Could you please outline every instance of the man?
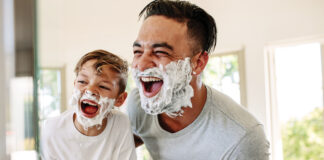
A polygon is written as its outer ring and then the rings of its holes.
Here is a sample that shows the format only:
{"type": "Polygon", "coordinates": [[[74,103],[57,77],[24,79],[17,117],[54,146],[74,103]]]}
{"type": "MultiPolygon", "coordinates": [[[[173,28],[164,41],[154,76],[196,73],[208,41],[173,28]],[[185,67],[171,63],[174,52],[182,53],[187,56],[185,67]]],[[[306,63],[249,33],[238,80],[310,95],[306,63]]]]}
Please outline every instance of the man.
{"type": "Polygon", "coordinates": [[[141,11],[140,16],[144,16],[144,21],[133,45],[134,57],[132,67],[134,79],[138,88],[131,92],[128,102],[128,110],[134,134],[136,146],[140,145],[144,142],[153,159],[169,159],[173,160],[186,159],[199,159],[203,160],[212,159],[256,159],[261,160],[269,158],[268,150],[269,144],[265,137],[262,124],[243,108],[228,97],[208,86],[204,85],[201,79],[202,73],[208,61],[208,53],[216,46],[216,26],[213,18],[201,8],[186,1],[174,1],[158,0],[150,3],[141,11]]]}

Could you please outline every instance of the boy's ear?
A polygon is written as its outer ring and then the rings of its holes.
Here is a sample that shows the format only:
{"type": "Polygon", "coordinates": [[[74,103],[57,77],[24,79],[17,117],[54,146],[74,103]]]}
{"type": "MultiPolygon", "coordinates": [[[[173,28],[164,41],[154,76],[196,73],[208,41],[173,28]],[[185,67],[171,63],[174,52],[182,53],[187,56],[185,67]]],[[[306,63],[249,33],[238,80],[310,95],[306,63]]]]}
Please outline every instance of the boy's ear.
{"type": "Polygon", "coordinates": [[[115,105],[117,107],[119,107],[123,104],[127,97],[127,92],[124,92],[122,93],[116,98],[114,106],[115,105]]]}

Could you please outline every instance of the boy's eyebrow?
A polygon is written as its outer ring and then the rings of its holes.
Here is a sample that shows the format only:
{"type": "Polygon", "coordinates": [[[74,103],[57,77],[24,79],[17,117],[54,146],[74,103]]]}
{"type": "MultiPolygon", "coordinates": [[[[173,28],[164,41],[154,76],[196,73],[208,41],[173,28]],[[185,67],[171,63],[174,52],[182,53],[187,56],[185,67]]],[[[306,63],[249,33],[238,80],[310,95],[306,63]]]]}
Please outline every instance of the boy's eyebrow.
{"type": "Polygon", "coordinates": [[[88,77],[86,74],[82,73],[80,73],[80,76],[87,77],[88,77]]]}
{"type": "Polygon", "coordinates": [[[109,81],[105,80],[101,82],[106,83],[107,83],[111,85],[113,85],[113,83],[109,81]]]}

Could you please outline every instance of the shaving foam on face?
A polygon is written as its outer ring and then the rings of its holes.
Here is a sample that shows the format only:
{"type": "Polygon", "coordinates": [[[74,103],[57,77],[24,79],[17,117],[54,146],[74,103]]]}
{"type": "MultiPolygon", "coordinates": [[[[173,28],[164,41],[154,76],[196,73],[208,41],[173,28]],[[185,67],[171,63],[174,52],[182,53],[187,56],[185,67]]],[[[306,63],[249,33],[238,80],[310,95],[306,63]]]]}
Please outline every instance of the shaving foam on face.
{"type": "Polygon", "coordinates": [[[75,107],[76,119],[79,123],[83,126],[84,130],[88,130],[88,128],[93,126],[97,125],[100,127],[102,124],[102,120],[108,116],[109,112],[113,109],[114,105],[115,99],[111,99],[107,97],[101,97],[101,95],[99,100],[94,96],[93,96],[91,92],[87,91],[81,96],[81,92],[77,89],[74,89],[74,91],[70,100],[70,105],[75,107]],[[100,105],[99,111],[97,115],[95,117],[89,118],[85,117],[82,113],[81,108],[79,105],[79,101],[80,101],[85,99],[91,100],[93,101],[100,105]]]}
{"type": "Polygon", "coordinates": [[[137,69],[132,68],[132,74],[134,78],[136,84],[139,89],[141,100],[141,106],[145,112],[149,114],[154,115],[165,113],[170,117],[181,116],[183,112],[182,107],[192,107],[191,98],[194,94],[193,93],[193,89],[190,84],[191,78],[192,80],[191,71],[190,58],[188,57],[183,60],[175,61],[170,63],[163,68],[163,66],[156,67],[147,69],[141,72],[137,69]],[[144,95],[142,84],[140,80],[141,76],[148,77],[155,77],[163,79],[163,83],[162,87],[159,92],[154,96],[149,98],[144,95]]]}

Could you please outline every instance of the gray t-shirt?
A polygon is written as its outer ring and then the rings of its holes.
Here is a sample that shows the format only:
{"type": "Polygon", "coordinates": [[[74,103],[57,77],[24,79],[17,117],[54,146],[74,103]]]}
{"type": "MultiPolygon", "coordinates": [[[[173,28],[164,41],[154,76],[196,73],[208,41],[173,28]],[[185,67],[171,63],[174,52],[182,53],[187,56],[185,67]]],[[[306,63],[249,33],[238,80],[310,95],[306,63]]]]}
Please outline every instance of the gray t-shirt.
{"type": "Polygon", "coordinates": [[[256,160],[262,160],[269,159],[269,143],[265,136],[262,124],[252,115],[246,110],[227,96],[207,86],[207,99],[204,108],[198,117],[189,125],[185,128],[175,133],[171,133],[165,130],[160,126],[157,116],[146,114],[140,105],[140,98],[138,89],[134,89],[129,96],[127,107],[128,112],[134,134],[141,137],[149,152],[154,160],[214,160],[223,159],[256,160]]]}

